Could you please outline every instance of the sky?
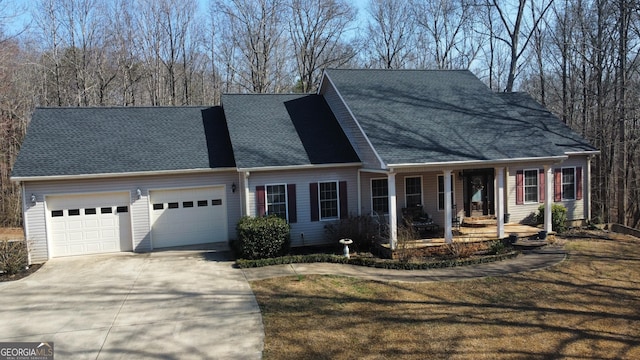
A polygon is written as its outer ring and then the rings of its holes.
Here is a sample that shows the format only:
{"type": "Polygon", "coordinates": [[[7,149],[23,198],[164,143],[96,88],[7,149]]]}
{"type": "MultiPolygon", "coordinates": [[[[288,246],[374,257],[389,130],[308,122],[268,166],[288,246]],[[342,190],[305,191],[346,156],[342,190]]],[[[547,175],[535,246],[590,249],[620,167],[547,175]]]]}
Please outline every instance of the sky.
{"type": "MultiPolygon", "coordinates": [[[[36,1],[34,0],[0,0],[0,13],[8,14],[12,15],[5,19],[0,18],[0,21],[4,21],[3,28],[9,35],[14,35],[24,30],[28,25],[31,22],[30,9],[36,1]]],[[[369,0],[348,0],[348,2],[356,6],[358,10],[358,27],[364,28],[368,17],[367,6],[369,0]]],[[[214,0],[198,0],[201,12],[207,11],[210,1],[216,1],[214,0]]]]}

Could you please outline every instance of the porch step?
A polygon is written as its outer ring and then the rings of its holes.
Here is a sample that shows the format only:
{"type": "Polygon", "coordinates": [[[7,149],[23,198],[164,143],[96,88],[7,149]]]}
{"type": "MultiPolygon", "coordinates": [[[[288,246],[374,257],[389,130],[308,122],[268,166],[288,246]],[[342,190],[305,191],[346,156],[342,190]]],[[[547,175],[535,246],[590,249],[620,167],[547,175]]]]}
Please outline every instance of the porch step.
{"type": "Polygon", "coordinates": [[[497,220],[495,217],[491,216],[485,216],[481,217],[474,217],[464,218],[462,222],[461,226],[470,227],[481,227],[496,226],[497,224],[497,220]]]}

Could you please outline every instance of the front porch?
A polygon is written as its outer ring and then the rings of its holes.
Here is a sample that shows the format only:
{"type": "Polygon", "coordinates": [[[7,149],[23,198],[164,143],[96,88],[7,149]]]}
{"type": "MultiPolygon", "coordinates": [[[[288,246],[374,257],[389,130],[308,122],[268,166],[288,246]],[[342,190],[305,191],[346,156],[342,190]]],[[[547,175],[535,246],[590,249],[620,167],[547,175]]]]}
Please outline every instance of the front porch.
{"type": "MultiPolygon", "coordinates": [[[[469,166],[451,169],[438,169],[409,165],[385,170],[360,170],[358,183],[363,184],[359,201],[363,213],[368,213],[375,217],[378,223],[388,231],[388,249],[395,250],[398,246],[402,226],[411,226],[415,231],[432,232],[432,236],[426,235],[415,243],[421,246],[437,246],[444,243],[461,242],[485,242],[498,239],[503,239],[514,233],[521,237],[529,237],[536,234],[542,229],[516,224],[522,222],[522,217],[517,217],[510,224],[509,203],[508,196],[515,198],[517,191],[523,192],[523,185],[513,175],[510,182],[507,166],[496,166],[489,168],[473,168],[469,166]],[[468,226],[460,226],[462,222],[468,222],[475,219],[481,219],[468,226]],[[362,201],[363,194],[369,198],[367,202],[362,201]]],[[[550,164],[536,163],[535,167],[544,169],[541,173],[546,179],[543,187],[535,190],[540,192],[545,206],[543,230],[551,233],[552,173],[550,164]]]]}
{"type": "MultiPolygon", "coordinates": [[[[461,226],[459,230],[454,230],[452,242],[463,243],[484,242],[498,240],[497,233],[497,225],[493,224],[480,227],[461,226]]],[[[512,223],[504,224],[505,235],[502,239],[508,238],[511,234],[515,234],[518,239],[536,237],[542,229],[540,228],[527,225],[512,223]]],[[[413,240],[405,240],[403,246],[415,248],[424,247],[441,246],[447,243],[442,229],[432,237],[423,237],[413,240]]],[[[388,240],[384,240],[380,246],[388,248],[390,247],[388,240]]]]}

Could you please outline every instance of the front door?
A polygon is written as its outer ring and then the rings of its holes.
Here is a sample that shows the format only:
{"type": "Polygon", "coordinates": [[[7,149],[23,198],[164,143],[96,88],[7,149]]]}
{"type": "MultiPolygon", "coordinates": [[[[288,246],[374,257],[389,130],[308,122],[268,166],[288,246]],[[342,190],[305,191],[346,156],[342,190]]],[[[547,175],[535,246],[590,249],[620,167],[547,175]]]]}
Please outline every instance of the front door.
{"type": "Polygon", "coordinates": [[[464,197],[465,217],[471,217],[488,216],[494,214],[494,169],[480,169],[467,171],[463,172],[464,180],[464,197]]]}

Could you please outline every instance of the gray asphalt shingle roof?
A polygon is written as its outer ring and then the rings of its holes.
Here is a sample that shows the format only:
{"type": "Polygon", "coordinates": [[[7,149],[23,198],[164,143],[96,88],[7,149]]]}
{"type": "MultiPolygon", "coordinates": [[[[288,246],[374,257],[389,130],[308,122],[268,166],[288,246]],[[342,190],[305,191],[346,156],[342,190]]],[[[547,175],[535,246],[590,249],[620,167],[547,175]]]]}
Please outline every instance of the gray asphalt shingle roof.
{"type": "Polygon", "coordinates": [[[18,158],[14,166],[12,176],[18,177],[99,174],[235,167],[233,155],[223,113],[220,107],[110,107],[106,108],[37,108],[34,113],[18,158]]]}
{"type": "Polygon", "coordinates": [[[226,94],[221,98],[228,125],[236,163],[239,168],[254,168],[288,166],[298,166],[318,164],[334,164],[360,162],[348,139],[322,96],[305,94],[226,94]]]}
{"type": "Polygon", "coordinates": [[[531,126],[531,118],[524,116],[500,96],[494,93],[468,70],[353,70],[331,69],[326,71],[383,161],[387,164],[412,164],[468,161],[484,161],[559,156],[564,155],[564,150],[554,144],[552,138],[539,127],[531,126]]]}
{"type": "Polygon", "coordinates": [[[548,139],[565,152],[575,152],[596,151],[598,150],[585,139],[565,124],[542,105],[532,98],[529,94],[522,92],[515,92],[511,93],[496,93],[517,111],[522,115],[523,119],[527,120],[531,126],[536,127],[545,133],[548,139]]]}

